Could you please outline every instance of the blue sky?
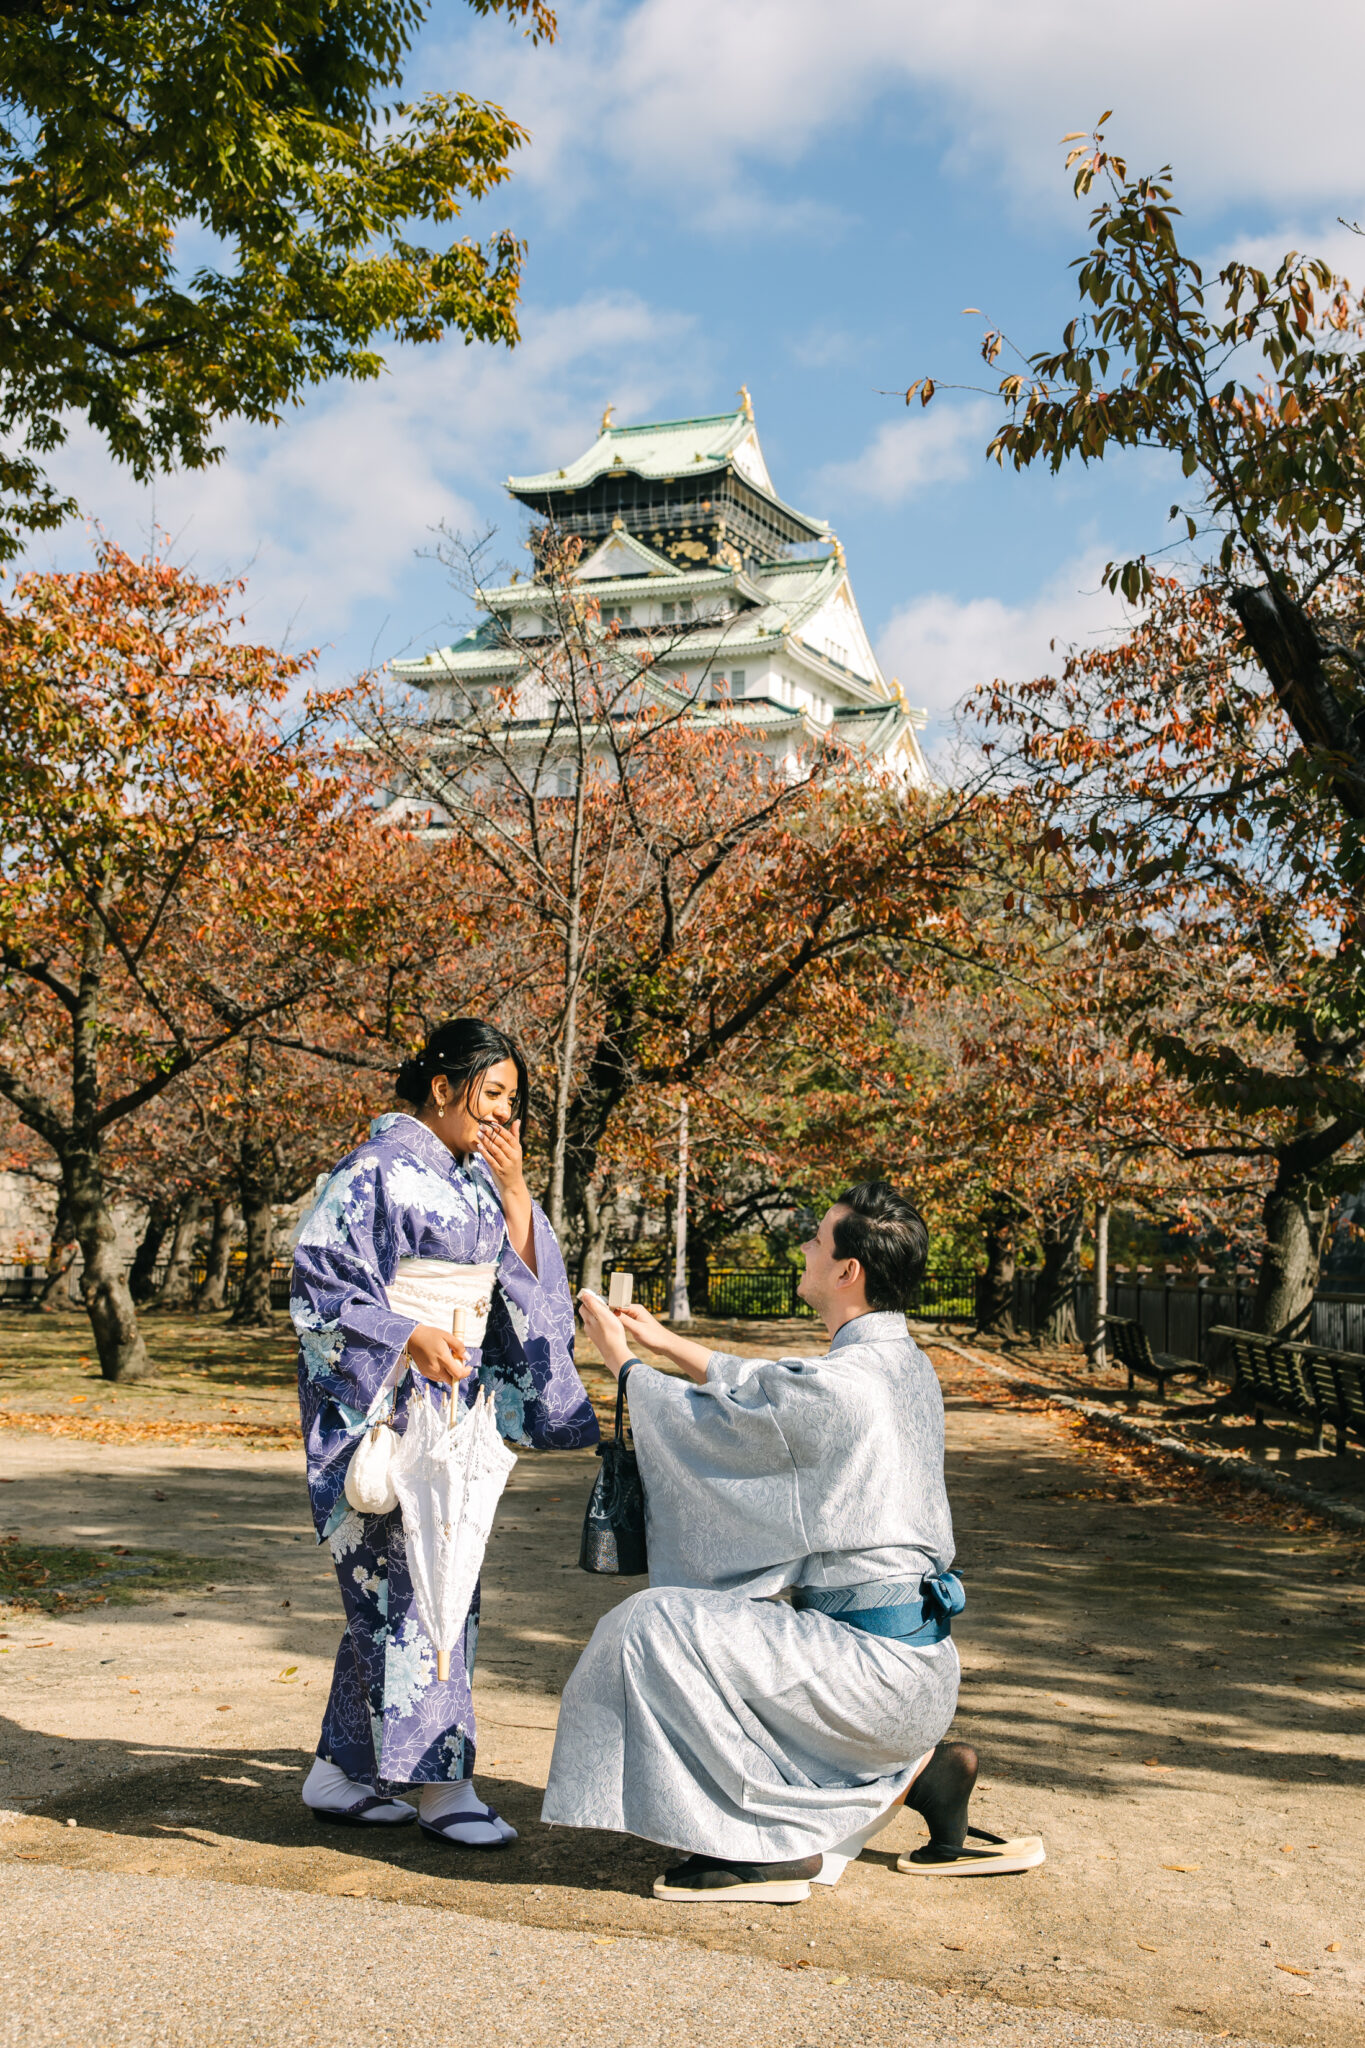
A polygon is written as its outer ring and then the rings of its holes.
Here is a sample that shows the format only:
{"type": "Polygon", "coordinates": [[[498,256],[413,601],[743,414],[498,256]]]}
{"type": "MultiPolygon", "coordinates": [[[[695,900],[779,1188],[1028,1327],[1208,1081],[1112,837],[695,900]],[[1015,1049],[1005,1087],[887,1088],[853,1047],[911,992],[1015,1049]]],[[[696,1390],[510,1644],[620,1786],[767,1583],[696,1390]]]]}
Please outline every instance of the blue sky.
{"type": "MultiPolygon", "coordinates": [[[[394,353],[379,385],[322,390],[278,431],[231,427],[221,467],[137,490],[83,430],[53,467],[90,515],[126,546],[144,545],[152,516],[203,574],[246,573],[251,631],[296,647],[318,644],[326,680],[440,640],[468,610],[429,555],[433,527],[500,528],[498,552],[517,561],[521,523],[500,485],[506,473],[558,464],[587,445],[609,400],[619,423],[725,410],[745,382],[778,491],[836,526],[882,662],[937,719],[973,682],[1045,668],[1049,646],[1109,630],[1116,608],[1097,586],[1106,558],[1168,537],[1163,515],[1176,493],[1156,458],[1136,457],[1060,477],[1002,475],[983,460],[993,412],[987,401],[950,391],[923,414],[886,395],[928,371],[947,384],[988,382],[977,354],[980,306],[1025,349],[1052,343],[1075,305],[1068,263],[1084,246],[1085,207],[1072,200],[1057,139],[1113,107],[1108,136],[1137,169],[1174,162],[1188,243],[1205,259],[1306,247],[1360,273],[1365,249],[1336,222],[1365,212],[1365,159],[1357,106],[1365,65],[1365,13],[1356,0],[1307,0],[1292,28],[1262,0],[1093,0],[842,0],[565,0],[558,46],[533,49],[505,22],[480,22],[457,0],[438,0],[414,57],[412,83],[494,96],[533,132],[514,177],[471,224],[480,232],[506,225],[528,241],[521,347],[511,352],[460,344],[394,353]]],[[[35,550],[35,561],[75,562],[84,543],[78,528],[35,550]]]]}

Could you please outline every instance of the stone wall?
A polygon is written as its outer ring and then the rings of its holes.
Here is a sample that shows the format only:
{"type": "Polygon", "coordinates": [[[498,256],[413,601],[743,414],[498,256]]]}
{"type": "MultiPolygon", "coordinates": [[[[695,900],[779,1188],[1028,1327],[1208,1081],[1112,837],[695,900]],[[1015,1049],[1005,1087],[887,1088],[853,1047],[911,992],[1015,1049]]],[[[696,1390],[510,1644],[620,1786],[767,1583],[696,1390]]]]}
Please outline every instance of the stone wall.
{"type": "Polygon", "coordinates": [[[55,1191],[25,1175],[0,1171],[0,1264],[20,1264],[32,1259],[43,1260],[47,1254],[55,1205],[55,1191]]]}
{"type": "MultiPolygon", "coordinates": [[[[47,1257],[56,1205],[56,1191],[28,1175],[11,1172],[0,1172],[0,1265],[22,1264],[32,1260],[42,1263],[47,1257]]],[[[116,1205],[114,1213],[119,1251],[126,1261],[130,1262],[143,1229],[143,1213],[131,1205],[116,1205]]]]}

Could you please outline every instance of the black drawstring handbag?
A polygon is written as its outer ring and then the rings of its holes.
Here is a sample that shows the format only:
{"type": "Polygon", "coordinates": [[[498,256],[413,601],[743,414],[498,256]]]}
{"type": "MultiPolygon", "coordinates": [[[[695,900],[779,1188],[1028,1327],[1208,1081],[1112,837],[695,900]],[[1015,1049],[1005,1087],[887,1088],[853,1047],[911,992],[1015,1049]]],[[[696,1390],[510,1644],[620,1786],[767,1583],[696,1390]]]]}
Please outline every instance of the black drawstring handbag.
{"type": "Polygon", "coordinates": [[[586,1510],[579,1559],[580,1568],[595,1574],[629,1576],[645,1574],[648,1570],[644,1495],[635,1450],[626,1440],[624,1403],[628,1366],[618,1378],[614,1437],[598,1445],[600,1467],[586,1510]]]}

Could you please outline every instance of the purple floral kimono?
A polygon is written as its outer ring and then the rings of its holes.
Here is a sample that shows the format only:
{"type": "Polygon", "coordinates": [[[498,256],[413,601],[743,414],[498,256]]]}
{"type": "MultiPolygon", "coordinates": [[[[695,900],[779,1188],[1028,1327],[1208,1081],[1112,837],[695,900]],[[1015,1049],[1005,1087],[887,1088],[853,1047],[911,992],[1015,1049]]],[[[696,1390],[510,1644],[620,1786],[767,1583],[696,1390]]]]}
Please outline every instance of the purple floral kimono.
{"type": "Polygon", "coordinates": [[[508,1242],[496,1185],[481,1158],[460,1165],[438,1137],[413,1116],[394,1112],[373,1121],[368,1140],[343,1159],[321,1188],[296,1240],[290,1313],[299,1338],[299,1388],[310,1497],[318,1534],[332,1549],[347,1619],[317,1752],[354,1779],[379,1789],[458,1780],[474,1773],[475,1737],[470,1681],[478,1630],[478,1589],[448,1682],[437,1681],[435,1653],[417,1619],[399,1513],[364,1517],[351,1509],[343,1492],[349,1460],[368,1425],[389,1416],[400,1433],[420,1381],[411,1373],[393,1394],[387,1384],[415,1323],[390,1309],[385,1290],[402,1258],[427,1258],[497,1266],[497,1280],[483,1345],[468,1354],[473,1371],[459,1391],[468,1402],[482,1384],[494,1397],[499,1429],[511,1442],[536,1448],[576,1448],[597,1442],[599,1428],[573,1364],[573,1307],[558,1245],[539,1206],[533,1211],[537,1273],[532,1273],[508,1242]]]}

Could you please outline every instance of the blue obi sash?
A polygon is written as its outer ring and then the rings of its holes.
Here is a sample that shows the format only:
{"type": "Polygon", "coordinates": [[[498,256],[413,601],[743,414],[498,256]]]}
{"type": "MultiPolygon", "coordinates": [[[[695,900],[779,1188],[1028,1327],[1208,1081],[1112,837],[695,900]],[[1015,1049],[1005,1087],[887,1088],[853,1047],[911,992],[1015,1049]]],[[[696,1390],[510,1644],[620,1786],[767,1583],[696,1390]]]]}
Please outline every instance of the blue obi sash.
{"type": "Polygon", "coordinates": [[[959,1576],[951,1571],[914,1581],[883,1581],[842,1588],[796,1587],[792,1589],[792,1606],[799,1611],[814,1610],[871,1634],[913,1645],[934,1643],[951,1634],[951,1619],[965,1609],[965,1590],[959,1576]]]}

